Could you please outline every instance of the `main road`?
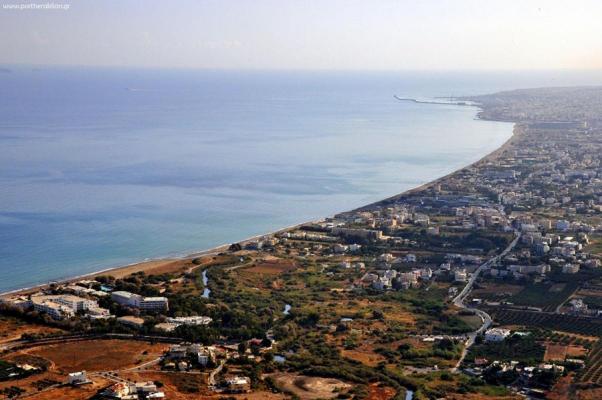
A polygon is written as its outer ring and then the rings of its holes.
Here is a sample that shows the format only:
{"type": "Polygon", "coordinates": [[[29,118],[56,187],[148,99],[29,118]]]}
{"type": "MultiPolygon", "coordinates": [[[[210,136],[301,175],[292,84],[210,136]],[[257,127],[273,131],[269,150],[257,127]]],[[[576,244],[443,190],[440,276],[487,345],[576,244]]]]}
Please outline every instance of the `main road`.
{"type": "Polygon", "coordinates": [[[515,231],[515,238],[500,254],[490,259],[479,266],[471,276],[467,283],[460,293],[453,299],[453,304],[459,308],[472,310],[482,319],[482,325],[476,330],[468,334],[466,342],[460,358],[452,371],[456,373],[467,354],[468,350],[474,343],[477,336],[482,333],[491,325],[492,321],[491,317],[485,312],[476,308],[472,308],[464,304],[466,298],[472,289],[481,272],[493,265],[507,255],[516,245],[521,236],[520,232],[515,231]]]}

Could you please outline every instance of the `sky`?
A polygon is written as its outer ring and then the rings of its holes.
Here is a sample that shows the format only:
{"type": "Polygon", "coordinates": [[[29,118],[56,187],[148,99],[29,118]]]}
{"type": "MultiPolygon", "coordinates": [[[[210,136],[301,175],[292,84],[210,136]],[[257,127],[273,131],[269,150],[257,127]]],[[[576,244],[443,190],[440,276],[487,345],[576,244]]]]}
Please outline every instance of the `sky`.
{"type": "Polygon", "coordinates": [[[602,0],[556,0],[320,0],[161,0],[92,0],[28,0],[22,3],[66,5],[61,9],[11,9],[19,0],[0,0],[0,64],[78,65],[177,68],[252,69],[423,70],[602,69],[602,0]]]}

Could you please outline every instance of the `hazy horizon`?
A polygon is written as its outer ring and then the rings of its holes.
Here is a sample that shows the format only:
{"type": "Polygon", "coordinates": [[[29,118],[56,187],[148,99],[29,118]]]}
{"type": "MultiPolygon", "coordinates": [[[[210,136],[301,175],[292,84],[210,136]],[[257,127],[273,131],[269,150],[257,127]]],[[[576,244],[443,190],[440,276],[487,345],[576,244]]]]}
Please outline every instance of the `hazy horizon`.
{"type": "Polygon", "coordinates": [[[594,1],[501,1],[481,2],[473,0],[453,1],[440,0],[420,3],[405,1],[382,1],[370,3],[352,0],[289,2],[265,0],[251,2],[237,1],[181,1],[169,4],[156,1],[106,1],[100,2],[60,0],[50,4],[63,7],[52,9],[18,9],[19,4],[33,4],[29,1],[3,0],[0,7],[0,35],[11,39],[0,42],[0,65],[19,65],[261,70],[470,71],[602,70],[602,26],[598,21],[602,11],[602,3],[594,1]]]}

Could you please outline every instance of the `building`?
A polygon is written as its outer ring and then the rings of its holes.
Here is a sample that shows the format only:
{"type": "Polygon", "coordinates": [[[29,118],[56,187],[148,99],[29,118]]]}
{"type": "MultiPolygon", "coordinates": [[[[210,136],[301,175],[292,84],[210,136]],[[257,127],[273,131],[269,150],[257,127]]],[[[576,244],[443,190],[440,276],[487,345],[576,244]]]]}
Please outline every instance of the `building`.
{"type": "Polygon", "coordinates": [[[78,313],[83,313],[92,319],[101,318],[106,318],[110,316],[109,310],[99,307],[96,301],[83,298],[71,295],[36,295],[31,297],[30,301],[32,306],[35,311],[46,314],[57,320],[60,319],[73,317],[78,313]]]}
{"type": "Polygon", "coordinates": [[[93,383],[87,377],[86,371],[82,371],[78,372],[68,373],[68,379],[67,383],[70,385],[79,385],[93,383]]]}
{"type": "Polygon", "coordinates": [[[122,305],[148,311],[160,311],[168,309],[168,299],[164,297],[144,297],[140,295],[124,291],[116,291],[111,294],[111,299],[121,305],[122,305]]]}
{"type": "Polygon", "coordinates": [[[575,274],[579,272],[580,268],[579,264],[565,264],[562,269],[562,273],[571,274],[575,274]]]}
{"type": "Polygon", "coordinates": [[[249,377],[243,376],[234,376],[226,379],[226,383],[228,392],[233,393],[245,393],[250,391],[251,387],[251,382],[249,377]]]}
{"type": "Polygon", "coordinates": [[[165,320],[169,323],[172,323],[182,325],[207,325],[212,322],[212,318],[205,316],[192,316],[190,317],[182,317],[168,318],[165,320]]]}
{"type": "Polygon", "coordinates": [[[510,335],[511,331],[507,329],[495,328],[494,328],[487,330],[485,333],[485,341],[488,342],[500,342],[504,340],[510,335]]]}
{"type": "Polygon", "coordinates": [[[32,304],[35,311],[46,314],[55,319],[60,320],[60,319],[73,317],[75,313],[72,309],[66,306],[56,303],[49,299],[36,298],[32,298],[32,304]]]}
{"type": "Polygon", "coordinates": [[[124,325],[134,328],[138,329],[143,327],[144,322],[145,322],[143,318],[131,316],[125,316],[117,318],[117,322],[124,325]]]}
{"type": "Polygon", "coordinates": [[[133,307],[138,308],[140,299],[143,297],[129,292],[123,291],[116,291],[111,294],[111,299],[121,305],[133,307]]]}
{"type": "Polygon", "coordinates": [[[138,307],[142,310],[156,311],[159,310],[168,310],[168,299],[164,297],[143,297],[138,307]]]}
{"type": "Polygon", "coordinates": [[[570,229],[570,222],[566,220],[558,220],[556,223],[556,229],[562,231],[566,231],[570,229]]]}
{"type": "Polygon", "coordinates": [[[104,398],[124,400],[154,399],[165,398],[164,393],[157,390],[157,386],[151,381],[147,382],[133,383],[125,383],[123,382],[117,383],[104,390],[101,394],[104,398]]]}
{"type": "Polygon", "coordinates": [[[468,280],[468,275],[465,269],[459,269],[454,272],[454,281],[459,282],[467,282],[468,280]]]}
{"type": "Polygon", "coordinates": [[[337,227],[332,229],[332,234],[342,237],[351,239],[370,240],[380,240],[382,237],[382,232],[377,230],[361,229],[349,228],[337,227]]]}

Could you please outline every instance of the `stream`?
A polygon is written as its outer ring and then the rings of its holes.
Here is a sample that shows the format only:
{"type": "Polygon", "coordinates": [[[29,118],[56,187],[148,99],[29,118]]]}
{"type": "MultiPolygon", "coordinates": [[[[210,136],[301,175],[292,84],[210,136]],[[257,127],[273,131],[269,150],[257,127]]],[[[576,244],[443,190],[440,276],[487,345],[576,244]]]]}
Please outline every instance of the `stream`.
{"type": "Polygon", "coordinates": [[[202,298],[209,298],[211,290],[207,287],[208,283],[207,270],[204,270],[202,273],[202,281],[204,286],[204,290],[202,296],[202,298]]]}

